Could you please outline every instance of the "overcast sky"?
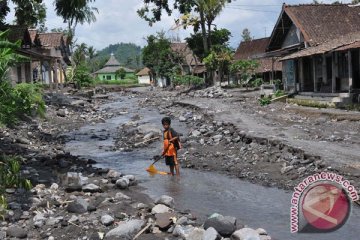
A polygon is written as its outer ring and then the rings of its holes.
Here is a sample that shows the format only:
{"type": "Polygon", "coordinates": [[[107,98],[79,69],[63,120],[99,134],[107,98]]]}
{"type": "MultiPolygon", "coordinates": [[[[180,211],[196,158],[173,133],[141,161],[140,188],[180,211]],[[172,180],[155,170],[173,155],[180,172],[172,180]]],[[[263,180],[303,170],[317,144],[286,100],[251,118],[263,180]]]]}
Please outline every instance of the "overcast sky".
{"type": "MultiPolygon", "coordinates": [[[[166,31],[169,37],[179,35],[182,40],[188,36],[191,31],[190,29],[186,30],[180,29],[175,31],[171,29],[174,24],[174,19],[180,16],[176,13],[171,16],[164,15],[162,21],[151,27],[142,19],[137,15],[136,10],[142,6],[143,0],[97,0],[92,6],[97,7],[99,11],[96,23],[79,25],[76,30],[76,35],[78,42],[83,42],[100,50],[111,44],[123,42],[131,42],[141,46],[146,44],[144,38],[149,35],[161,30],[166,31]]],[[[241,40],[241,33],[244,28],[249,29],[253,37],[258,38],[269,36],[280,13],[282,4],[285,0],[235,0],[225,8],[225,9],[215,21],[218,28],[227,28],[232,32],[231,45],[235,49],[241,40]]],[[[53,0],[43,0],[47,8],[47,18],[46,25],[49,29],[61,27],[66,28],[61,18],[57,16],[54,12],[53,0]]],[[[313,0],[286,0],[287,4],[311,3],[313,0]]],[[[330,3],[335,0],[323,0],[324,3],[330,3]]],[[[8,18],[9,22],[13,17],[13,12],[8,18]]],[[[352,0],[345,0],[344,3],[348,3],[352,0]]]]}

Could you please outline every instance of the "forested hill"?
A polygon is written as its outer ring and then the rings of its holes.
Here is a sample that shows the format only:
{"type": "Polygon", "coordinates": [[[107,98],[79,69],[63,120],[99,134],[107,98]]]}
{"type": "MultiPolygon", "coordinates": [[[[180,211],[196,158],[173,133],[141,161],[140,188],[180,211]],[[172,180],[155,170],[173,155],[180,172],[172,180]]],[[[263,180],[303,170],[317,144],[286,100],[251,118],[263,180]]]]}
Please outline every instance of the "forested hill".
{"type": "Polygon", "coordinates": [[[136,70],[136,69],[140,69],[142,67],[141,52],[142,51],[141,47],[136,45],[137,44],[129,43],[120,43],[116,44],[111,44],[107,47],[97,52],[97,56],[94,59],[95,61],[100,63],[99,68],[103,67],[103,66],[109,58],[111,53],[113,53],[116,58],[120,63],[122,65],[129,68],[136,70]]]}

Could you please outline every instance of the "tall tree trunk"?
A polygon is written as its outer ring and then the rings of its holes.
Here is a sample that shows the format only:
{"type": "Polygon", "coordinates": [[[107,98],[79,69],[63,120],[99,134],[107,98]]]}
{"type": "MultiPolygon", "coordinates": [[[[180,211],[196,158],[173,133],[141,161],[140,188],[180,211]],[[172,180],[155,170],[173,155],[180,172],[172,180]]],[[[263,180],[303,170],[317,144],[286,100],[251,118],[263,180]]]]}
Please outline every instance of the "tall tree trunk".
{"type": "Polygon", "coordinates": [[[200,22],[202,34],[204,48],[205,56],[209,53],[208,39],[206,30],[204,13],[201,10],[200,12],[200,22]]]}
{"type": "Polygon", "coordinates": [[[208,39],[208,47],[210,50],[212,46],[211,37],[211,24],[213,23],[209,22],[207,24],[208,31],[207,29],[208,36],[207,41],[208,39]]]}

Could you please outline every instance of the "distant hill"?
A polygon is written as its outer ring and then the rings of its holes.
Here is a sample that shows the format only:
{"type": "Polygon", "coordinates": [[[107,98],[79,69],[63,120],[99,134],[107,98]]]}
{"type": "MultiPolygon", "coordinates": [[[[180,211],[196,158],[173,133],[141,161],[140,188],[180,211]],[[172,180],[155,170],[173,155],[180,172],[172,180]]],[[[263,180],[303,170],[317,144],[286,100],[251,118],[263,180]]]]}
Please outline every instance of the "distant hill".
{"type": "Polygon", "coordinates": [[[92,71],[96,71],[102,68],[109,58],[111,53],[113,53],[116,59],[125,67],[130,68],[135,70],[139,69],[143,67],[142,63],[141,54],[142,50],[140,46],[132,43],[118,43],[116,44],[112,44],[105,48],[97,52],[97,56],[91,61],[92,63],[91,65],[92,71]]]}

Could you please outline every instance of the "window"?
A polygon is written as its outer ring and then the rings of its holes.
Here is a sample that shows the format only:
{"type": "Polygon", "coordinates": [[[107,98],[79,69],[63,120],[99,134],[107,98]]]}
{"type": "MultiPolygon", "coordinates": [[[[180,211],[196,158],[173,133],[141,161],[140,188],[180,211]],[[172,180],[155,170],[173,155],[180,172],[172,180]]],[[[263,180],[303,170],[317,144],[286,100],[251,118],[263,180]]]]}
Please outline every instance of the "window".
{"type": "Polygon", "coordinates": [[[103,79],[104,81],[106,77],[104,76],[106,75],[103,75],[103,79]]]}
{"type": "Polygon", "coordinates": [[[111,80],[111,75],[107,75],[106,78],[107,80],[111,80]]]}

